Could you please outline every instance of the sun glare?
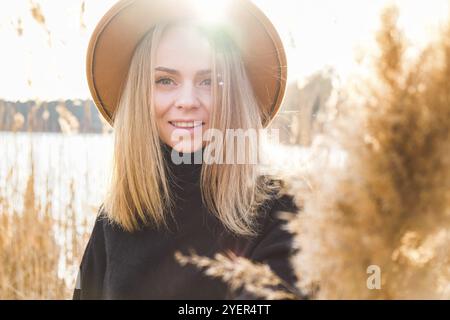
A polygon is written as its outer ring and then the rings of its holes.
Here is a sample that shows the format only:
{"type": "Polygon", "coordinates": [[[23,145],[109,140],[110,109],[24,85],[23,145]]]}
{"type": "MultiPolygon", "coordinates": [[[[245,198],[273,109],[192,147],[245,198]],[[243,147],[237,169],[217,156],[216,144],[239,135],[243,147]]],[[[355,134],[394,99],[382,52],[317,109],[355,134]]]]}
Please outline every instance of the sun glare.
{"type": "Polygon", "coordinates": [[[219,23],[224,18],[225,14],[229,7],[231,0],[213,0],[215,1],[207,0],[191,0],[194,4],[196,13],[201,20],[206,24],[214,24],[219,23]]]}

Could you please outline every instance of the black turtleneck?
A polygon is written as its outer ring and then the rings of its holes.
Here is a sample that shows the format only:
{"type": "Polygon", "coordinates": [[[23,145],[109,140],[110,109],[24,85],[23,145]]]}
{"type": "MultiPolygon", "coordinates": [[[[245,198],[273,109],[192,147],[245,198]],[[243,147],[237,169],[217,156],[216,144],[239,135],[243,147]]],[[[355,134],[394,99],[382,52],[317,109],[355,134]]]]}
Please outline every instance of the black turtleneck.
{"type": "MultiPolygon", "coordinates": [[[[282,228],[283,221],[275,216],[278,211],[299,212],[291,196],[285,195],[263,206],[259,216],[261,228],[257,236],[251,238],[235,236],[225,229],[219,220],[205,208],[202,202],[199,182],[202,163],[190,163],[176,164],[171,161],[172,148],[164,143],[162,147],[164,158],[171,173],[170,185],[175,202],[173,218],[169,219],[169,229],[157,229],[146,227],[134,232],[127,232],[118,226],[109,223],[105,216],[103,206],[100,207],[92,232],[81,261],[76,287],[73,294],[73,299],[254,299],[258,298],[245,291],[232,292],[222,280],[205,275],[203,271],[192,265],[181,266],[175,259],[173,255],[176,250],[186,254],[192,249],[199,255],[213,257],[215,253],[231,250],[237,254],[248,258],[256,262],[265,262],[284,280],[293,285],[297,280],[290,265],[290,256],[293,252],[292,245],[292,236],[282,228]]],[[[203,152],[204,148],[188,155],[193,157],[203,152]]]]}

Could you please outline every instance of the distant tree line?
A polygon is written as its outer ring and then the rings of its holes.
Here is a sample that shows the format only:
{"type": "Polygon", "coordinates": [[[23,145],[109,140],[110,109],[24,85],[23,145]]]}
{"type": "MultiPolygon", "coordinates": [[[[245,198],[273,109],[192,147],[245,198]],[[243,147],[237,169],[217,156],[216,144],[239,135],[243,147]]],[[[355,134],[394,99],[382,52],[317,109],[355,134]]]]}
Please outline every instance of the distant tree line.
{"type": "Polygon", "coordinates": [[[101,133],[106,130],[104,121],[100,117],[100,115],[92,100],[63,100],[44,102],[30,100],[25,102],[16,102],[0,100],[0,131],[13,131],[24,132],[28,131],[39,132],[66,132],[89,133],[101,133]]]}

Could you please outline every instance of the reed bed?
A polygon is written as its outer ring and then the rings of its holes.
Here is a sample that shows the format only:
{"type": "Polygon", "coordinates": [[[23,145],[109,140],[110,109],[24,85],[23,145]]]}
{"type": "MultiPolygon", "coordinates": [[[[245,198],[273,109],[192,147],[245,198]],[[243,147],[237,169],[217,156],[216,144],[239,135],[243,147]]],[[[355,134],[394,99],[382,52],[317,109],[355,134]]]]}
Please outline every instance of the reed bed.
{"type": "Polygon", "coordinates": [[[73,205],[76,191],[72,179],[70,190],[70,199],[62,215],[56,217],[52,213],[52,197],[53,189],[48,183],[44,186],[36,185],[33,156],[30,152],[31,169],[24,191],[20,188],[17,177],[18,169],[11,166],[0,190],[0,299],[70,299],[75,283],[75,278],[81,256],[88,238],[92,219],[87,218],[81,219],[79,213],[75,212],[73,205]],[[44,202],[37,196],[35,191],[37,187],[45,188],[46,196],[44,202]]]}

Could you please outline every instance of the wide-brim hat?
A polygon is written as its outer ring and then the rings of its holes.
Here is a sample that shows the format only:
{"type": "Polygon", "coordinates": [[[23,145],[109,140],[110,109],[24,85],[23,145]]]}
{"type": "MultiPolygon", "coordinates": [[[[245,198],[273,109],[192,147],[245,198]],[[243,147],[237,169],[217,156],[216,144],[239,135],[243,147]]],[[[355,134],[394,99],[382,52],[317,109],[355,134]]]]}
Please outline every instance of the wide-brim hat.
{"type": "MultiPolygon", "coordinates": [[[[120,0],[104,14],[91,35],[87,53],[86,66],[88,85],[95,104],[100,112],[110,125],[114,126],[112,118],[115,112],[120,95],[122,86],[126,78],[133,54],[139,42],[152,27],[159,23],[199,15],[194,5],[195,0],[120,0]]],[[[245,67],[260,107],[269,115],[269,119],[263,119],[263,127],[267,126],[278,112],[285,93],[287,77],[287,61],[282,41],[274,26],[266,15],[255,5],[249,0],[229,0],[221,13],[222,17],[221,23],[225,26],[240,50],[245,67]]]]}

